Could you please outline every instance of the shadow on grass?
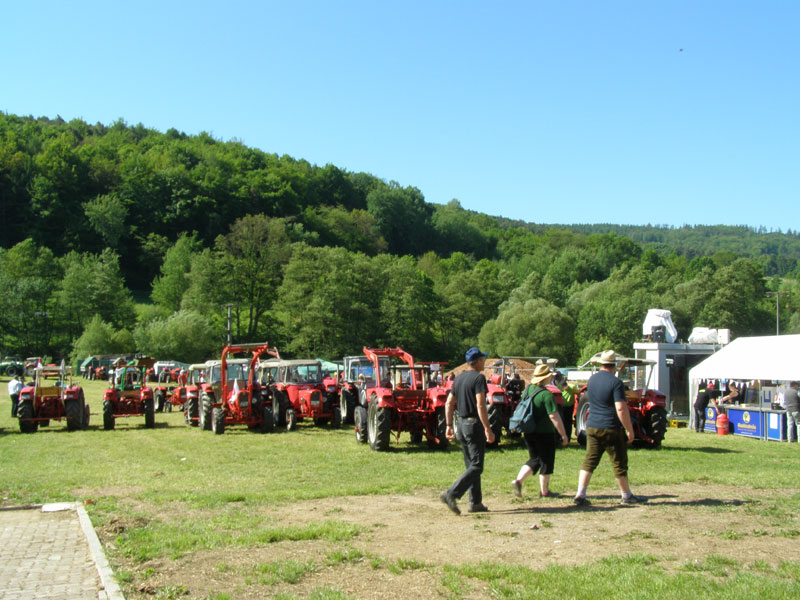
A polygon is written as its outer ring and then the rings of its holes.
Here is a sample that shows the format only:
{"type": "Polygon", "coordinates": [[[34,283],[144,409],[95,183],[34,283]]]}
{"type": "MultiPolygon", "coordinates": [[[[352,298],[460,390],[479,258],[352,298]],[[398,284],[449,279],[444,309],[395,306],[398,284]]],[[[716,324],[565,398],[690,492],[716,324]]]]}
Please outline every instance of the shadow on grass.
{"type": "Polygon", "coordinates": [[[745,451],[724,448],[712,447],[688,447],[671,446],[662,448],[663,451],[676,452],[698,452],[710,454],[719,454],[742,453],[745,451]]]}

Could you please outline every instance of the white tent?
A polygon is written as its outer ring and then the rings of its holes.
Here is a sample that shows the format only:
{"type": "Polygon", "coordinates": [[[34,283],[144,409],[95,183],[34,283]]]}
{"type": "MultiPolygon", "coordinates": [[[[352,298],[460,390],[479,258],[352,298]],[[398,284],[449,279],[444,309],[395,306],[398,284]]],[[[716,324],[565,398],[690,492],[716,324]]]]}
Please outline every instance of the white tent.
{"type": "Polygon", "coordinates": [[[690,370],[689,378],[691,383],[703,379],[768,380],[777,381],[800,380],[800,335],[783,335],[781,336],[746,337],[738,338],[690,370]]]}

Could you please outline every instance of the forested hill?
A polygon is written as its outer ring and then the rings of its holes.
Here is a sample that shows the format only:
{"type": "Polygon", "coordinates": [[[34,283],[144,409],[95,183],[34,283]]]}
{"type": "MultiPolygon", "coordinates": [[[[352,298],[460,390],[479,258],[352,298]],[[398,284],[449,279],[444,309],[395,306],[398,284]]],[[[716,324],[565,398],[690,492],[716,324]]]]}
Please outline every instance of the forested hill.
{"type": "Polygon", "coordinates": [[[400,345],[424,359],[457,361],[464,348],[479,343],[495,354],[555,356],[567,363],[610,345],[625,353],[641,334],[641,321],[649,307],[671,309],[682,336],[696,325],[731,328],[735,335],[773,332],[775,311],[767,292],[781,291],[783,327],[800,331],[799,235],[720,227],[669,228],[530,224],[465,210],[454,200],[444,206],[427,203],[419,190],[369,175],[264,152],[235,141],[222,142],[207,134],[189,136],[173,129],[164,133],[121,121],[107,125],[0,114],[0,351],[4,354],[71,356],[136,350],[163,357],[197,361],[217,354],[223,338],[226,306],[232,306],[236,341],[272,340],[288,355],[336,358],[361,351],[362,345],[400,345]]]}
{"type": "Polygon", "coordinates": [[[108,247],[120,254],[122,271],[131,289],[149,289],[167,247],[183,232],[197,231],[200,241],[210,245],[218,235],[226,233],[235,220],[251,213],[289,219],[293,237],[315,245],[339,246],[373,255],[384,252],[419,256],[430,250],[444,257],[457,250],[479,258],[506,259],[520,251],[519,228],[539,235],[556,228],[586,235],[614,233],[656,250],[663,258],[674,252],[689,259],[726,252],[758,259],[767,275],[785,275],[796,268],[800,255],[800,236],[797,232],[775,233],[740,227],[711,226],[663,227],[611,225],[554,225],[525,223],[462,210],[456,201],[446,206],[428,204],[416,187],[402,187],[369,174],[348,172],[331,165],[320,167],[292,157],[265,153],[236,142],[221,142],[206,134],[188,136],[173,129],[164,133],[119,121],[111,125],[0,115],[0,219],[11,226],[2,227],[0,246],[7,248],[29,237],[60,255],[69,251],[98,252],[108,247]]]}

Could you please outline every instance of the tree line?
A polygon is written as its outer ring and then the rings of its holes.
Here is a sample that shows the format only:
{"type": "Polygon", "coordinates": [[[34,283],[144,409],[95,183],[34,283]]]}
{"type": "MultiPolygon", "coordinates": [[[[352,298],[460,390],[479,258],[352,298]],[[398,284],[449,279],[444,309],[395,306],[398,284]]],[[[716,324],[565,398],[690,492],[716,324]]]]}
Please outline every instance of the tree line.
{"type": "Polygon", "coordinates": [[[0,210],[5,223],[0,260],[0,345],[4,352],[80,357],[90,354],[135,351],[189,361],[202,360],[220,352],[229,306],[236,341],[270,340],[288,354],[336,359],[368,345],[401,345],[422,358],[457,362],[464,348],[477,343],[494,354],[548,355],[570,364],[608,345],[629,353],[648,307],[670,308],[684,338],[693,326],[729,327],[738,335],[774,332],[775,307],[767,292],[781,291],[783,331],[800,329],[796,258],[791,265],[797,235],[752,232],[756,242],[777,235],[782,240],[773,256],[782,260],[780,274],[761,257],[723,247],[670,248],[667,242],[644,242],[618,232],[517,223],[463,209],[456,200],[444,205],[428,204],[419,190],[365,175],[265,153],[236,142],[220,142],[207,135],[189,136],[173,130],[163,133],[119,121],[110,126],[0,115],[0,210]]]}

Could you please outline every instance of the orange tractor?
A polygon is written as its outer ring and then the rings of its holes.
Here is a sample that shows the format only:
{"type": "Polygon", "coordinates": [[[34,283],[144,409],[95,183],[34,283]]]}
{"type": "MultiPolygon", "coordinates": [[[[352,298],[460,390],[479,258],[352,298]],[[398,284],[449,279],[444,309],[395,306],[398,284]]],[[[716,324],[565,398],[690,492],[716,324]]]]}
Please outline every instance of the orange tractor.
{"type": "Polygon", "coordinates": [[[432,384],[430,364],[416,364],[412,355],[399,348],[372,349],[364,347],[363,353],[372,362],[374,379],[363,381],[363,388],[359,390],[359,396],[366,399],[366,406],[361,403],[355,408],[355,435],[358,442],[368,442],[373,450],[388,450],[392,430],[397,440],[402,432],[409,432],[412,442],[421,442],[423,435],[431,448],[443,448],[447,446],[445,408],[447,388],[432,384]]]}
{"type": "Polygon", "coordinates": [[[59,366],[39,366],[34,369],[34,385],[22,387],[16,415],[18,419],[21,433],[35,433],[40,426],[48,426],[50,420],[65,420],[69,431],[89,428],[90,409],[84,398],[84,393],[81,387],[72,383],[72,368],[63,364],[59,366]],[[56,379],[55,385],[45,379],[56,379]]]}
{"type": "Polygon", "coordinates": [[[236,425],[247,425],[249,429],[266,433],[273,431],[275,423],[272,399],[268,389],[261,386],[256,377],[259,360],[267,356],[279,358],[279,352],[265,343],[229,345],[223,349],[219,364],[210,364],[207,373],[208,380],[201,385],[199,416],[200,425],[204,430],[209,428],[217,435],[223,434],[227,426],[236,425]],[[251,353],[251,359],[229,359],[228,356],[241,353],[251,353]]]}

